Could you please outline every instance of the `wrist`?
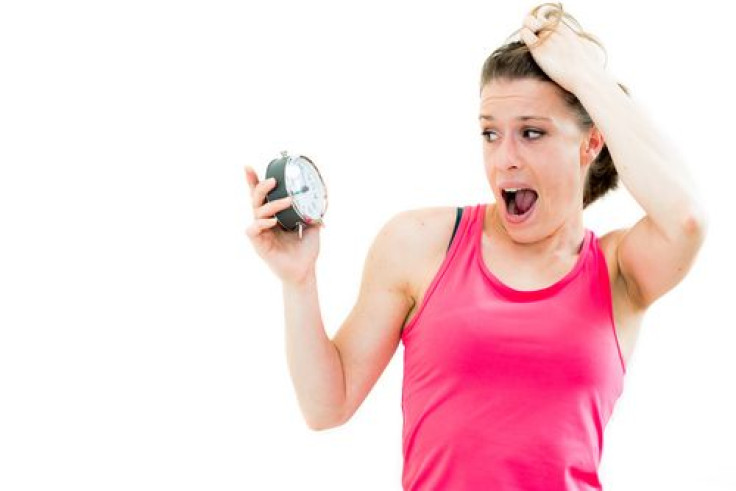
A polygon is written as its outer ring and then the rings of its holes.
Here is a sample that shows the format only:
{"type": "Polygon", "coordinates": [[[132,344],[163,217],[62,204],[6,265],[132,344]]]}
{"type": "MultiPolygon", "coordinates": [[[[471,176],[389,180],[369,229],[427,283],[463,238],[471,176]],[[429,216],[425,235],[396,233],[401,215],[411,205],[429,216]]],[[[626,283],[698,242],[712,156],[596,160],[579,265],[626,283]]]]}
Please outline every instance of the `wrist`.
{"type": "Polygon", "coordinates": [[[576,78],[576,83],[573,89],[573,93],[582,103],[584,99],[594,96],[601,91],[601,89],[609,86],[613,86],[620,90],[616,81],[611,74],[602,69],[601,70],[587,71],[580,76],[576,78]]]}
{"type": "Polygon", "coordinates": [[[314,269],[310,269],[303,277],[296,279],[282,280],[282,286],[284,290],[297,291],[301,291],[305,290],[310,289],[316,286],[316,274],[314,269]]]}

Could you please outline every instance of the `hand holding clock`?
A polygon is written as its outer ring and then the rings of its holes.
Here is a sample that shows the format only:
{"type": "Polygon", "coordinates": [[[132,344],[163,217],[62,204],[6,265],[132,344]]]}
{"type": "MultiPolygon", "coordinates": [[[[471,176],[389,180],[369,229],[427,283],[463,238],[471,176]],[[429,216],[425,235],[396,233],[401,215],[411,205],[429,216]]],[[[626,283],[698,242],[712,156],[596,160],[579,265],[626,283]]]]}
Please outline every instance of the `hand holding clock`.
{"type": "Polygon", "coordinates": [[[249,166],[245,166],[245,172],[251,195],[254,221],[246,228],[246,233],[257,253],[268,265],[273,272],[285,283],[297,284],[307,279],[314,269],[319,250],[319,232],[322,225],[304,227],[301,239],[297,233],[284,230],[276,226],[278,222],[274,215],[291,207],[293,198],[289,196],[265,203],[267,194],[275,188],[277,184],[275,180],[267,179],[260,182],[256,172],[249,166]]]}

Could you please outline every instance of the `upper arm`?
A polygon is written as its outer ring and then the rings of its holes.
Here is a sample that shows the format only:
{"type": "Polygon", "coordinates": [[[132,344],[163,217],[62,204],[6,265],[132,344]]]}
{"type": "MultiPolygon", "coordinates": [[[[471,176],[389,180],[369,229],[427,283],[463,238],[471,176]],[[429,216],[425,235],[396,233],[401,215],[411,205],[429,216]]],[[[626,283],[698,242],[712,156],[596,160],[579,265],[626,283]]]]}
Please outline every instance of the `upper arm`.
{"type": "Polygon", "coordinates": [[[403,212],[396,215],[383,226],[370,248],[365,261],[361,284],[357,301],[349,315],[333,338],[341,358],[345,380],[345,402],[341,424],[349,419],[365,398],[391,359],[399,344],[401,328],[412,305],[412,300],[408,289],[407,258],[412,255],[407,250],[407,243],[410,239],[406,224],[409,212],[403,212]]]}
{"type": "Polygon", "coordinates": [[[621,231],[621,237],[617,249],[617,260],[619,269],[626,283],[632,303],[641,309],[645,309],[680,282],[690,269],[705,237],[705,225],[703,219],[692,218],[685,220],[679,233],[667,235],[657,227],[647,214],[632,227],[621,231]]]}

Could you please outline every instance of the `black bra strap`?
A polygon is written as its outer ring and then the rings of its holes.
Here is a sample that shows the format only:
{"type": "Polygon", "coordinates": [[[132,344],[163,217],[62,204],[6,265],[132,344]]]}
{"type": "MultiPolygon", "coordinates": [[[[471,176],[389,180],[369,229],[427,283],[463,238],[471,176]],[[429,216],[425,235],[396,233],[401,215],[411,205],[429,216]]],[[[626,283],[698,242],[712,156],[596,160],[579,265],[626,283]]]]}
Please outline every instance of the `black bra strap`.
{"type": "Polygon", "coordinates": [[[463,211],[463,207],[457,207],[456,218],[454,228],[450,242],[448,246],[448,250],[449,250],[455,235],[461,219],[463,211]]]}

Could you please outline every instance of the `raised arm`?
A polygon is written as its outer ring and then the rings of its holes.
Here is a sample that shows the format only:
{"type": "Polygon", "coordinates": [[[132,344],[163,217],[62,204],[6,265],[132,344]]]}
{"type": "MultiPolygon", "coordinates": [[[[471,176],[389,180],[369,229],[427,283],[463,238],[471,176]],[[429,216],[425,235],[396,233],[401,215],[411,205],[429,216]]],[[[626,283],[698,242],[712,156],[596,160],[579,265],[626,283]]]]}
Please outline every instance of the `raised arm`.
{"type": "Polygon", "coordinates": [[[621,232],[617,250],[618,264],[632,300],[640,309],[645,309],[680,282],[692,265],[705,237],[707,229],[707,216],[688,168],[672,143],[662,135],[638,104],[621,90],[613,77],[605,69],[594,54],[594,46],[563,22],[554,26],[542,9],[536,16],[527,16],[520,34],[535,60],[550,78],[577,97],[589,114],[595,125],[593,133],[602,134],[621,180],[646,213],[635,225],[621,232]]]}
{"type": "Polygon", "coordinates": [[[576,95],[587,110],[605,138],[617,171],[623,183],[647,214],[622,234],[617,250],[617,257],[621,273],[627,283],[630,297],[640,309],[645,309],[680,282],[690,269],[704,240],[707,228],[707,218],[688,168],[670,142],[661,135],[640,107],[620,89],[611,77],[601,72],[576,85],[576,95]]]}

